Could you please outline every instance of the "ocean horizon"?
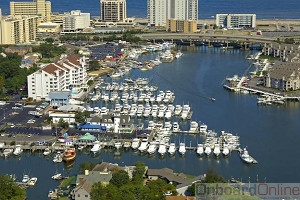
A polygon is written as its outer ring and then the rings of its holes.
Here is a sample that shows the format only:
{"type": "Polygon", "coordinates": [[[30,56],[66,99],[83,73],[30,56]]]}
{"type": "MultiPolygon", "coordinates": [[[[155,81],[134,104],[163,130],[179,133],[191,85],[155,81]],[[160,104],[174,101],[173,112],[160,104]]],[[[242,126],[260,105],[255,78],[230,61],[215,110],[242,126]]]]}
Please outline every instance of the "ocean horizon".
{"type": "MultiPolygon", "coordinates": [[[[274,20],[276,19],[285,20],[292,19],[290,20],[300,19],[300,4],[299,0],[284,0],[286,1],[278,0],[242,0],[199,0],[199,10],[198,8],[199,19],[214,19],[214,16],[218,13],[239,13],[256,14],[258,19],[274,20]]],[[[72,10],[80,10],[83,12],[90,12],[92,17],[96,17],[100,15],[100,0],[85,0],[83,5],[82,0],[74,0],[70,1],[66,0],[65,1],[59,0],[50,0],[52,4],[52,12],[58,12],[60,13],[69,12],[72,10]]],[[[127,0],[127,17],[146,18],[147,16],[147,0],[127,0]]],[[[3,15],[8,15],[10,11],[9,10],[9,2],[12,0],[0,0],[0,6],[3,15]]],[[[24,1],[32,1],[30,0],[21,0],[24,1]]]]}

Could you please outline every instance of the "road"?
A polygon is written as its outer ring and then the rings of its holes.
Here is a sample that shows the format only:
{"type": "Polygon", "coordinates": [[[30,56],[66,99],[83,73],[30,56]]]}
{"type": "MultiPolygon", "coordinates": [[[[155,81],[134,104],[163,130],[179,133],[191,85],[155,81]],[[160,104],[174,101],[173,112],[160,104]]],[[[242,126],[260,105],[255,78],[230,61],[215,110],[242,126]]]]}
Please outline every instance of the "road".
{"type": "Polygon", "coordinates": [[[143,34],[139,34],[135,35],[138,36],[142,39],[167,39],[171,40],[171,39],[196,40],[214,40],[227,41],[225,40],[236,41],[252,42],[256,43],[269,43],[276,40],[274,39],[276,38],[269,37],[255,36],[232,35],[225,35],[219,34],[221,35],[215,34],[203,34],[195,33],[191,34],[175,33],[169,33],[165,32],[167,33],[159,33],[143,34]]]}

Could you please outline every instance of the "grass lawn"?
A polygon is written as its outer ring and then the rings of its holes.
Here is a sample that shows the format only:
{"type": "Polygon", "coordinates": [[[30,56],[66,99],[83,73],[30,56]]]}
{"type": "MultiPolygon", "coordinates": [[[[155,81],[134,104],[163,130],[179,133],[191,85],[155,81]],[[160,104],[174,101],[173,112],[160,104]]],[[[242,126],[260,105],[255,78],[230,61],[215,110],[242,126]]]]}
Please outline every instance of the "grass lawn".
{"type": "Polygon", "coordinates": [[[59,187],[62,187],[69,186],[75,178],[75,176],[73,176],[69,178],[64,180],[60,183],[59,187]]]}

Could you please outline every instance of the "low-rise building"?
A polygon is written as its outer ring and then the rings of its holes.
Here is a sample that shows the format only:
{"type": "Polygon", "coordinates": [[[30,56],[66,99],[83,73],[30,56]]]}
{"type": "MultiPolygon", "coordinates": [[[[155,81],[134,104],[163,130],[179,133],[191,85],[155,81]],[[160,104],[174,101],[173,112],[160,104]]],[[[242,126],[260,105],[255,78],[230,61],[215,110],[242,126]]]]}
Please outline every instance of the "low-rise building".
{"type": "Polygon", "coordinates": [[[269,70],[267,74],[264,78],[264,83],[265,87],[273,88],[278,89],[282,91],[291,91],[300,89],[300,64],[298,63],[284,62],[278,61],[273,65],[272,69],[269,70]]]}
{"type": "Polygon", "coordinates": [[[112,175],[111,173],[95,171],[94,170],[90,171],[89,170],[85,170],[85,174],[83,175],[78,175],[76,181],[76,186],[73,190],[72,192],[73,196],[73,199],[78,200],[89,200],[90,198],[90,194],[92,187],[92,185],[99,182],[105,186],[108,185],[112,177],[112,175]]]}
{"type": "MultiPolygon", "coordinates": [[[[281,58],[283,61],[287,59],[288,59],[289,56],[293,55],[297,54],[296,55],[300,53],[300,45],[298,44],[282,44],[274,42],[272,43],[266,44],[263,49],[263,54],[269,56],[281,58]]],[[[290,60],[289,61],[290,63],[290,60]]]]}
{"type": "Polygon", "coordinates": [[[254,14],[216,14],[216,24],[218,27],[235,28],[256,28],[256,15],[254,14]]]}
{"type": "Polygon", "coordinates": [[[28,89],[28,97],[35,99],[45,99],[49,97],[49,93],[53,91],[68,91],[71,89],[75,89],[79,90],[85,86],[87,81],[86,62],[86,57],[80,57],[76,55],[71,55],[63,58],[58,62],[47,65],[41,69],[27,77],[28,89]]]}
{"type": "Polygon", "coordinates": [[[37,32],[40,33],[56,33],[60,32],[60,24],[56,23],[49,22],[45,23],[40,23],[40,25],[38,27],[37,32]]]}
{"type": "Polygon", "coordinates": [[[32,47],[28,46],[11,46],[4,49],[5,54],[6,53],[16,53],[20,56],[24,56],[25,54],[33,52],[32,51],[32,47]]]}
{"type": "Polygon", "coordinates": [[[50,110],[49,113],[49,117],[52,118],[53,123],[58,123],[60,119],[62,119],[66,122],[70,124],[72,124],[76,122],[75,119],[76,112],[81,112],[85,110],[85,108],[81,106],[73,105],[64,105],[66,106],[62,106],[55,110],[50,110]]]}
{"type": "Polygon", "coordinates": [[[197,32],[197,20],[184,20],[168,19],[166,23],[166,31],[169,32],[178,32],[189,33],[193,33],[197,32]]]}
{"type": "Polygon", "coordinates": [[[51,92],[49,93],[50,105],[53,107],[59,107],[67,105],[69,105],[69,101],[72,97],[71,95],[71,91],[61,91],[57,92],[51,92]]]}

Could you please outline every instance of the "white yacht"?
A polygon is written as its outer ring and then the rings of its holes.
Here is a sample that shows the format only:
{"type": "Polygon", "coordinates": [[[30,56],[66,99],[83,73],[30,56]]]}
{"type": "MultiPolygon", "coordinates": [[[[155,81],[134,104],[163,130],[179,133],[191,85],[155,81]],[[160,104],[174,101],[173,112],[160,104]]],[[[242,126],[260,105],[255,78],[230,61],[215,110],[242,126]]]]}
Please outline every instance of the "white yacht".
{"type": "Polygon", "coordinates": [[[20,145],[16,145],[16,147],[13,153],[15,156],[19,156],[23,151],[22,146],[20,145]]]}
{"type": "Polygon", "coordinates": [[[248,153],[248,152],[246,148],[244,148],[242,153],[240,153],[240,158],[246,163],[251,164],[255,161],[254,160],[248,153]]]}
{"type": "Polygon", "coordinates": [[[181,155],[185,155],[186,151],[185,143],[180,143],[179,148],[179,152],[181,155]]]}
{"type": "Polygon", "coordinates": [[[54,156],[53,162],[56,163],[61,163],[63,161],[62,156],[60,152],[56,152],[58,153],[54,156]]]}
{"type": "Polygon", "coordinates": [[[223,148],[222,154],[225,156],[229,155],[230,152],[227,144],[225,144],[224,143],[223,148]]]}
{"type": "Polygon", "coordinates": [[[148,148],[147,152],[150,154],[154,154],[155,153],[157,149],[157,145],[156,142],[150,142],[149,148],[148,148]]]}
{"type": "Polygon", "coordinates": [[[24,174],[23,176],[22,183],[26,183],[30,180],[29,175],[24,174]]]}
{"type": "Polygon", "coordinates": [[[206,133],[207,131],[207,125],[203,124],[201,124],[199,129],[200,133],[206,133]]]}
{"type": "Polygon", "coordinates": [[[169,147],[168,152],[171,156],[175,154],[176,152],[176,147],[175,143],[171,143],[169,147]]]}
{"type": "Polygon", "coordinates": [[[204,151],[204,149],[203,144],[198,144],[197,147],[197,151],[196,152],[199,156],[203,155],[204,151]]]}
{"type": "Polygon", "coordinates": [[[164,156],[167,151],[166,146],[166,144],[164,143],[160,143],[159,147],[158,152],[161,156],[164,156]]]}
{"type": "Polygon", "coordinates": [[[205,148],[205,153],[208,157],[211,153],[211,151],[212,151],[210,146],[208,145],[206,145],[205,148]]]}
{"type": "Polygon", "coordinates": [[[164,116],[164,111],[160,110],[157,117],[159,118],[163,118],[164,116]]]}
{"type": "Polygon", "coordinates": [[[135,150],[139,147],[140,143],[140,139],[136,138],[135,137],[132,141],[131,147],[134,151],[135,150]]]}
{"type": "Polygon", "coordinates": [[[215,144],[213,154],[214,152],[214,155],[218,157],[221,152],[220,149],[220,145],[219,144],[215,144]]]}
{"type": "Polygon", "coordinates": [[[149,146],[148,141],[147,139],[143,139],[139,148],[137,149],[141,152],[145,152],[147,150],[148,146],[149,146]]]}
{"type": "Polygon", "coordinates": [[[121,148],[123,145],[121,142],[116,142],[114,145],[117,150],[121,148]]]}
{"type": "Polygon", "coordinates": [[[180,115],[182,111],[182,106],[180,105],[176,105],[174,114],[176,115],[180,115]]]}
{"type": "Polygon", "coordinates": [[[34,186],[35,185],[37,181],[37,177],[32,177],[27,183],[27,185],[32,186],[34,186]]]}
{"type": "Polygon", "coordinates": [[[109,111],[110,110],[105,107],[102,107],[101,110],[101,115],[107,115],[109,111]]]}
{"type": "Polygon", "coordinates": [[[172,128],[172,124],[169,122],[165,122],[165,130],[170,131],[172,128]]]}
{"type": "Polygon", "coordinates": [[[170,120],[172,116],[172,114],[171,110],[167,110],[165,113],[165,118],[168,120],[170,120]]]}
{"type": "Polygon", "coordinates": [[[13,153],[13,149],[4,149],[4,150],[2,155],[6,158],[9,156],[13,153]]]}
{"type": "Polygon", "coordinates": [[[190,132],[197,132],[198,130],[198,123],[196,121],[192,121],[190,124],[190,132]]]}
{"type": "Polygon", "coordinates": [[[177,132],[181,129],[179,129],[179,125],[178,122],[174,122],[173,125],[173,132],[177,132]]]}
{"type": "Polygon", "coordinates": [[[51,151],[49,148],[46,148],[43,153],[44,156],[46,156],[50,155],[51,151]]]}
{"type": "Polygon", "coordinates": [[[155,123],[153,121],[149,121],[148,126],[147,130],[148,129],[149,130],[153,130],[155,127],[155,123]]]}
{"type": "Polygon", "coordinates": [[[99,141],[95,141],[94,144],[94,145],[91,150],[91,152],[95,154],[99,152],[101,148],[100,143],[99,141]]]}

